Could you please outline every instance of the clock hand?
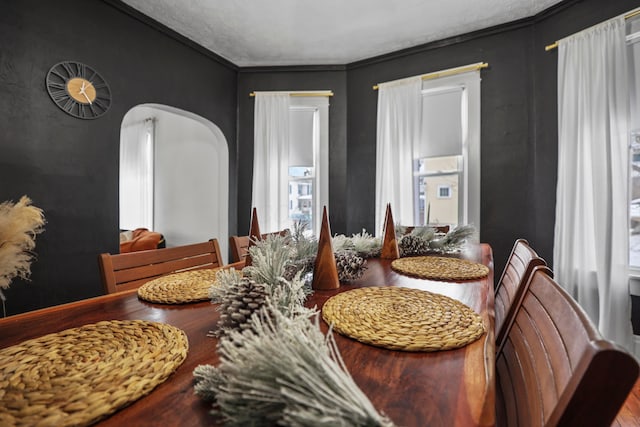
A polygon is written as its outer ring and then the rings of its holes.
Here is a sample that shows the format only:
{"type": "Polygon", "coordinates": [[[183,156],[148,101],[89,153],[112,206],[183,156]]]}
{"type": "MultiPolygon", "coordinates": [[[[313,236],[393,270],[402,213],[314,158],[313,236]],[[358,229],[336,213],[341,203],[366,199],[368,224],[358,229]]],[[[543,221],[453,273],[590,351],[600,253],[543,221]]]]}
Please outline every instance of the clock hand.
{"type": "Polygon", "coordinates": [[[81,88],[79,89],[79,93],[85,97],[89,103],[90,104],[92,104],[92,102],[87,95],[85,90],[86,84],[83,80],[81,88]]]}

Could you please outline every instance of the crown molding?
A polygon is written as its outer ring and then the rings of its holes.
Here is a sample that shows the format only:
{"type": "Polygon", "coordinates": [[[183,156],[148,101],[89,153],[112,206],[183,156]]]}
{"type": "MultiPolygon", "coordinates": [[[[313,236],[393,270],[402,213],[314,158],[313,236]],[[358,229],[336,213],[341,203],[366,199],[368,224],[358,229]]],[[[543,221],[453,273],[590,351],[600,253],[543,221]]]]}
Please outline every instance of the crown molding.
{"type": "Polygon", "coordinates": [[[304,72],[347,71],[424,52],[494,35],[505,32],[527,27],[542,21],[582,1],[583,0],[566,0],[556,4],[533,16],[487,28],[431,42],[344,64],[266,66],[255,66],[241,67],[221,56],[211,51],[124,3],[120,0],[101,0],[105,3],[115,8],[137,20],[159,31],[177,41],[218,62],[226,67],[239,73],[304,72]]]}
{"type": "Polygon", "coordinates": [[[163,24],[138,11],[134,8],[124,3],[120,0],[101,0],[105,3],[115,8],[142,23],[164,34],[188,47],[193,49],[209,58],[234,71],[238,71],[240,67],[223,57],[207,49],[199,44],[180,34],[163,24]]]}
{"type": "Polygon", "coordinates": [[[533,22],[533,18],[529,17],[484,29],[447,38],[404,49],[392,52],[378,56],[357,61],[347,64],[347,70],[351,70],[371,65],[425,52],[466,42],[473,40],[490,36],[504,32],[526,27],[530,26],[533,22]]]}
{"type": "Polygon", "coordinates": [[[261,73],[284,72],[332,72],[347,71],[347,65],[333,64],[329,64],[327,65],[297,65],[275,66],[258,66],[242,67],[238,69],[238,73],[261,73]]]}

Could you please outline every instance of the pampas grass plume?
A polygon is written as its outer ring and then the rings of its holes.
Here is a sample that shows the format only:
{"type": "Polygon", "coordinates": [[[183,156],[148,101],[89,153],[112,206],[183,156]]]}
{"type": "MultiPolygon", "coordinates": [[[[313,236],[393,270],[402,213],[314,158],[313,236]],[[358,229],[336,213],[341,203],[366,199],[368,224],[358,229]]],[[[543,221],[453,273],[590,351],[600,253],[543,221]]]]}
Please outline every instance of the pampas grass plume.
{"type": "Polygon", "coordinates": [[[35,247],[35,237],[44,230],[45,218],[41,209],[31,205],[31,200],[24,195],[17,203],[6,201],[0,204],[0,289],[7,289],[15,277],[28,280],[31,273],[30,266],[33,256],[32,251],[35,247]]]}

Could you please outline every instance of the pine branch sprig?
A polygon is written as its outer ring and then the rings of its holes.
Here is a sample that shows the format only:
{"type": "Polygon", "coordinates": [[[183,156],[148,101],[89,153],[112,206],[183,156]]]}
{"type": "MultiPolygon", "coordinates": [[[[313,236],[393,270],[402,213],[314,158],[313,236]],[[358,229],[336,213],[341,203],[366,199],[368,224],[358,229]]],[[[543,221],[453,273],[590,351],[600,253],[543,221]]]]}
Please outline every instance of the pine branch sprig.
{"type": "Polygon", "coordinates": [[[230,289],[236,288],[243,277],[241,272],[232,268],[230,269],[221,269],[216,274],[215,284],[209,288],[209,296],[213,303],[220,303],[225,300],[230,289]]]}
{"type": "Polygon", "coordinates": [[[319,328],[319,311],[309,311],[289,317],[266,306],[251,317],[252,328],[244,331],[232,331],[228,338],[220,340],[218,350],[221,364],[217,367],[201,366],[194,371],[197,380],[196,393],[204,398],[214,397],[213,412],[229,426],[259,426],[276,425],[303,426],[393,426],[392,421],[377,412],[371,403],[354,382],[343,363],[331,332],[325,337],[319,328]]]}
{"type": "Polygon", "coordinates": [[[353,249],[361,256],[367,258],[376,257],[380,255],[381,248],[382,246],[382,242],[380,238],[377,238],[368,233],[363,229],[361,233],[355,234],[352,235],[351,240],[353,245],[353,249]]]}
{"type": "Polygon", "coordinates": [[[476,234],[476,228],[472,225],[461,225],[456,227],[448,233],[446,235],[444,239],[446,245],[457,245],[462,244],[473,238],[476,234]]]}
{"type": "Polygon", "coordinates": [[[426,226],[422,226],[420,227],[416,227],[411,231],[410,235],[420,238],[424,240],[430,241],[436,238],[437,232],[437,230],[431,227],[426,226]]]}
{"type": "Polygon", "coordinates": [[[279,235],[267,235],[264,239],[260,240],[254,241],[254,245],[249,248],[249,253],[251,257],[252,265],[244,268],[242,273],[252,278],[257,282],[269,284],[276,284],[280,278],[284,276],[286,266],[290,261],[292,254],[292,250],[291,246],[287,244],[288,237],[284,237],[279,235]]]}

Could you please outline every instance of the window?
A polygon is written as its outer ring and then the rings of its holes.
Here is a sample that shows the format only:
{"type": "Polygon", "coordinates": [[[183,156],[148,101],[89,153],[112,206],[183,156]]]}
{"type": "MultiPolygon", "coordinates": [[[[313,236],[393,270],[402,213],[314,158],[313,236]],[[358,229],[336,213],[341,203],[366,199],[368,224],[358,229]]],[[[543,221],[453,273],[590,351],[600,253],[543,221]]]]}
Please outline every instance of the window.
{"type": "Polygon", "coordinates": [[[289,158],[289,222],[281,228],[292,228],[294,221],[302,221],[308,224],[308,232],[317,235],[319,231],[322,208],[328,204],[328,97],[292,97],[289,116],[290,135],[289,158]]]}
{"type": "Polygon", "coordinates": [[[438,198],[451,198],[451,185],[439,185],[438,188],[438,198]]]}
{"type": "Polygon", "coordinates": [[[470,223],[479,229],[480,171],[480,83],[479,72],[475,71],[452,76],[423,81],[420,142],[414,149],[413,175],[414,179],[414,221],[415,225],[438,224],[447,224],[453,226],[470,223]]]}
{"type": "Polygon", "coordinates": [[[632,131],[630,132],[629,175],[630,182],[629,199],[629,266],[637,276],[640,271],[640,19],[629,19],[627,23],[627,36],[629,60],[630,127],[632,131]]]}
{"type": "Polygon", "coordinates": [[[309,221],[309,232],[315,234],[320,225],[322,209],[328,204],[328,112],[330,92],[307,93],[303,94],[293,92],[256,92],[254,116],[254,148],[252,190],[252,204],[259,214],[262,232],[272,232],[292,227],[294,221],[309,221]]]}

